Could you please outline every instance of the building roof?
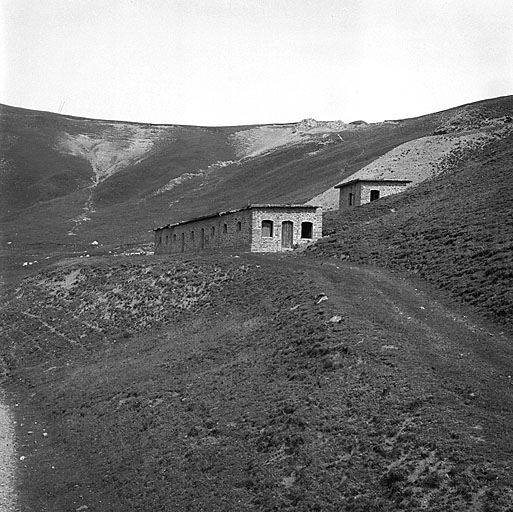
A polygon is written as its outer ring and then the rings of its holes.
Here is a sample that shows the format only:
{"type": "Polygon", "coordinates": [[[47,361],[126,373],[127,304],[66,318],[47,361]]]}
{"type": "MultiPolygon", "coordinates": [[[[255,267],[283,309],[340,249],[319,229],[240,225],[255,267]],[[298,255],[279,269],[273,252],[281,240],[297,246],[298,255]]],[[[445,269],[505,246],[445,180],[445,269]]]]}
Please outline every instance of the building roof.
{"type": "Polygon", "coordinates": [[[225,215],[256,208],[280,208],[315,209],[320,208],[320,206],[304,204],[250,204],[246,206],[241,208],[219,212],[214,213],[179,222],[155,228],[153,231],[157,231],[163,229],[177,226],[186,224],[197,221],[216,217],[220,217],[225,215]]]}
{"type": "Polygon", "coordinates": [[[374,178],[376,179],[369,178],[365,178],[361,179],[357,178],[348,181],[344,181],[335,186],[334,188],[342,188],[348,185],[351,185],[357,182],[369,182],[376,183],[374,182],[393,183],[402,183],[406,184],[412,182],[412,180],[390,179],[382,178],[374,178]]]}

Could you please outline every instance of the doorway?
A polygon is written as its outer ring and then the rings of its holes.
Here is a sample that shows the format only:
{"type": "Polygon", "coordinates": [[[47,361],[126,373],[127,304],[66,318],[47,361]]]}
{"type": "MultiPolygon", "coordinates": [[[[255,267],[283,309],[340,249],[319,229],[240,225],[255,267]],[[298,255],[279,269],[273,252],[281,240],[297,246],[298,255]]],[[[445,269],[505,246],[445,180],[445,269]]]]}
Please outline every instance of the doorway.
{"type": "Polygon", "coordinates": [[[282,233],[281,244],[283,248],[292,248],[293,244],[293,222],[289,221],[285,221],[283,222],[282,223],[282,233]]]}

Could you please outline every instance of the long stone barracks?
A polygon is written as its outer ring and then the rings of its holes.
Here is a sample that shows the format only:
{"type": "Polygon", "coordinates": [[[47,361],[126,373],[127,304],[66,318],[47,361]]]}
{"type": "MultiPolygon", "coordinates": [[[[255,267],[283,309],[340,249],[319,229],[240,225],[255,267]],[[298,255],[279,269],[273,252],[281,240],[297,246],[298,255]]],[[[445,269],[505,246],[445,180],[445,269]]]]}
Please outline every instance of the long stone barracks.
{"type": "Polygon", "coordinates": [[[214,214],[161,227],[155,229],[155,254],[167,254],[197,252],[204,250],[229,250],[245,252],[274,252],[287,251],[300,246],[309,244],[322,237],[322,208],[318,206],[304,205],[274,205],[254,204],[243,208],[214,214]]]}

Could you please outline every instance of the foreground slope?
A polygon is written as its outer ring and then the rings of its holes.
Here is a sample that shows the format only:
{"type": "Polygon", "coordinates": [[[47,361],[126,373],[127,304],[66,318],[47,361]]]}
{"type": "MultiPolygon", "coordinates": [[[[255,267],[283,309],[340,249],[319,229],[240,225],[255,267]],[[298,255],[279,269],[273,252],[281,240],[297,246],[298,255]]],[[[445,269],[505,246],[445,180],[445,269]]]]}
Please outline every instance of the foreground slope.
{"type": "Polygon", "coordinates": [[[326,231],[332,235],[312,249],[317,255],[338,257],[357,262],[369,262],[391,267],[411,270],[487,314],[511,326],[513,321],[513,197],[510,192],[513,188],[513,132],[492,144],[485,149],[469,152],[456,168],[401,194],[355,209],[329,215],[326,222],[326,231]]]}
{"type": "Polygon", "coordinates": [[[165,510],[416,511],[507,510],[512,501],[513,401],[509,360],[513,357],[511,338],[490,325],[481,324],[464,310],[449,307],[446,298],[418,281],[409,281],[381,270],[292,257],[246,255],[209,258],[112,258],[64,262],[24,282],[2,307],[4,383],[17,392],[18,449],[20,506],[25,510],[103,510],[108,511],[165,510]]]}

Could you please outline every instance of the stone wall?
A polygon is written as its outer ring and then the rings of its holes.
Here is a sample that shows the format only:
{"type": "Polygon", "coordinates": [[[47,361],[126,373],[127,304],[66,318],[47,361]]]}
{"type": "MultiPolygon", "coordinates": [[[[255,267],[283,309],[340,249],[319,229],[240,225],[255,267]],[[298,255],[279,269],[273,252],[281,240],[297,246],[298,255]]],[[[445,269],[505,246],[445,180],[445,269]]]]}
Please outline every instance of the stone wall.
{"type": "Polygon", "coordinates": [[[309,207],[293,206],[295,207],[253,207],[184,223],[160,228],[155,231],[155,254],[170,254],[195,252],[205,250],[233,250],[245,252],[275,252],[291,249],[282,245],[282,223],[286,221],[292,222],[292,247],[308,244],[316,240],[322,236],[322,209],[309,207]],[[272,236],[262,236],[262,221],[273,221],[273,231],[272,236]],[[305,233],[312,238],[302,237],[302,225],[306,222],[312,224],[311,233],[305,233]]]}
{"type": "Polygon", "coordinates": [[[410,184],[408,183],[399,183],[391,181],[376,181],[374,182],[367,181],[363,182],[357,182],[340,188],[339,205],[339,209],[345,209],[352,206],[359,206],[370,202],[371,190],[378,190],[380,194],[380,198],[401,192],[410,184]],[[350,206],[349,196],[352,192],[353,196],[353,204],[350,206]]]}
{"type": "Polygon", "coordinates": [[[318,239],[322,236],[322,208],[312,209],[301,209],[297,208],[283,208],[270,210],[265,208],[255,208],[253,211],[253,237],[251,247],[251,252],[278,252],[290,249],[282,247],[282,226],[284,221],[292,222],[292,228],[293,236],[292,245],[297,246],[306,245],[318,239]],[[270,219],[273,223],[273,237],[262,237],[262,221],[270,219]],[[302,222],[312,222],[312,238],[301,238],[302,222]]]}
{"type": "Polygon", "coordinates": [[[360,190],[360,204],[365,204],[370,202],[370,196],[371,190],[379,190],[380,194],[380,198],[395,194],[403,191],[408,184],[404,183],[389,183],[375,182],[371,183],[367,182],[362,182],[360,190]]]}
{"type": "Polygon", "coordinates": [[[155,232],[155,254],[170,253],[189,253],[203,250],[230,249],[249,251],[251,246],[251,211],[246,210],[236,212],[220,216],[220,215],[163,228],[155,232]]]}
{"type": "Polygon", "coordinates": [[[340,193],[339,198],[339,209],[345,209],[354,206],[360,206],[360,183],[354,183],[343,187],[339,189],[340,193]],[[353,194],[353,200],[352,204],[349,203],[350,194],[353,194]]]}

